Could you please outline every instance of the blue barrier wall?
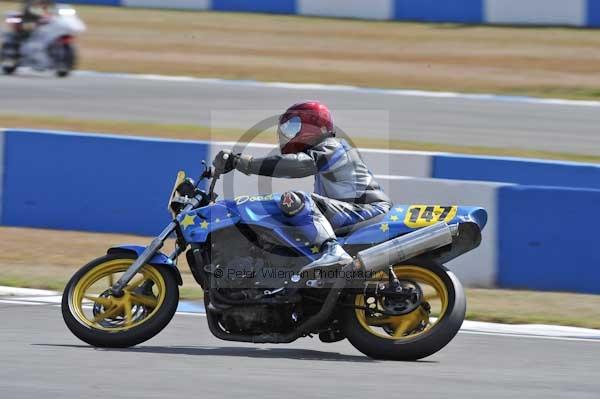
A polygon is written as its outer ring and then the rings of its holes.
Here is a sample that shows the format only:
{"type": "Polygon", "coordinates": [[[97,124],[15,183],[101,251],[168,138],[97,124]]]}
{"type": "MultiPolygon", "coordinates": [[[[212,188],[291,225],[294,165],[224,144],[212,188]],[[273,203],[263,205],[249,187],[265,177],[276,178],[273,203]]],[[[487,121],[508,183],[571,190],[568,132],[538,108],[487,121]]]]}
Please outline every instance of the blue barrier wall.
{"type": "Polygon", "coordinates": [[[600,27],[600,0],[587,0],[587,18],[586,25],[590,27],[600,27]]]}
{"type": "Polygon", "coordinates": [[[506,186],[498,190],[498,286],[508,288],[522,288],[557,291],[570,291],[600,294],[600,260],[598,226],[600,226],[600,190],[589,190],[541,187],[506,186]]]}
{"type": "Polygon", "coordinates": [[[93,5],[115,6],[121,6],[122,4],[122,0],[69,0],[68,3],[76,4],[93,5]]]}
{"type": "Polygon", "coordinates": [[[434,0],[395,0],[395,10],[393,19],[400,20],[404,20],[436,22],[471,23],[483,23],[483,0],[446,0],[442,1],[434,0]]]}
{"type": "Polygon", "coordinates": [[[208,145],[204,143],[117,137],[113,136],[42,133],[23,131],[5,131],[5,156],[2,225],[89,231],[130,233],[148,235],[156,235],[170,219],[165,206],[177,172],[181,169],[196,173],[200,173],[200,161],[208,156],[208,145]]]}
{"type": "Polygon", "coordinates": [[[527,159],[517,159],[494,157],[482,157],[462,155],[448,155],[434,155],[432,161],[432,177],[437,178],[484,181],[502,182],[526,185],[530,185],[562,187],[575,187],[600,189],[600,165],[592,164],[576,163],[527,159]]]}
{"type": "Polygon", "coordinates": [[[278,13],[335,17],[351,17],[368,19],[401,20],[476,24],[480,23],[501,24],[560,25],[599,27],[600,23],[600,0],[565,0],[561,1],[529,0],[379,0],[375,2],[363,1],[370,6],[366,7],[355,1],[345,3],[344,0],[326,0],[334,4],[323,7],[324,0],[197,0],[197,4],[190,0],[179,5],[168,0],[161,2],[157,0],[86,0],[72,0],[70,3],[141,7],[146,6],[155,8],[163,4],[164,8],[175,9],[179,7],[186,9],[249,12],[278,13]]]}
{"type": "Polygon", "coordinates": [[[296,10],[296,0],[265,0],[259,1],[237,0],[213,0],[211,9],[218,11],[254,12],[273,13],[290,14],[294,14],[296,10]]]}
{"type": "MultiPolygon", "coordinates": [[[[210,158],[216,149],[209,143],[69,133],[10,130],[0,134],[0,179],[0,225],[156,235],[170,219],[166,209],[167,198],[177,171],[181,169],[193,174],[200,173],[200,160],[210,158]]],[[[496,263],[482,266],[495,268],[495,285],[500,287],[600,293],[600,252],[596,251],[599,240],[595,228],[600,225],[600,189],[548,187],[520,185],[488,187],[486,194],[477,197],[495,204],[489,217],[496,225],[495,231],[486,233],[486,237],[492,237],[496,263]]],[[[549,161],[540,166],[538,161],[492,158],[476,157],[473,164],[464,164],[466,156],[459,156],[463,171],[502,171],[506,175],[525,169],[540,167],[543,173],[529,175],[527,182],[534,184],[536,175],[542,179],[554,175],[568,177],[567,171],[562,171],[563,164],[554,165],[560,170],[553,170],[549,161]],[[509,167],[500,161],[520,163],[509,167]]],[[[426,198],[437,194],[437,200],[451,197],[449,190],[422,186],[426,198]]],[[[597,184],[598,177],[595,172],[588,175],[589,181],[579,178],[578,183],[585,187],[597,184]]],[[[459,187],[454,193],[455,203],[470,193],[459,187]]],[[[414,155],[391,151],[387,156],[401,157],[414,155]]],[[[416,183],[408,179],[402,186],[414,188],[416,183]]],[[[374,150],[366,151],[367,156],[383,156],[374,150]]],[[[448,154],[433,154],[450,163],[448,154]]],[[[450,180],[434,184],[446,187],[452,184],[450,180]]],[[[465,174],[455,173],[459,180],[464,180],[465,174]]],[[[476,175],[479,180],[495,175],[476,175]]],[[[455,170],[451,164],[445,168],[455,170]]]]}

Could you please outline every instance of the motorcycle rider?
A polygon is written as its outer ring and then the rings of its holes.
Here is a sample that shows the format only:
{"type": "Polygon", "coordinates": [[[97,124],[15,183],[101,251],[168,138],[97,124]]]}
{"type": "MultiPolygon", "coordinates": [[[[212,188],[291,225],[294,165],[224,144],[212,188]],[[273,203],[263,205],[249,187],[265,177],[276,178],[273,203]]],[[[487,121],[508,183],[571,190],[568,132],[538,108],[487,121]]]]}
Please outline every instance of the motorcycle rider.
{"type": "Polygon", "coordinates": [[[27,38],[32,33],[42,20],[50,14],[55,4],[53,0],[25,0],[23,5],[22,18],[22,31],[23,35],[22,40],[27,38]]]}
{"type": "Polygon", "coordinates": [[[16,57],[19,53],[21,44],[26,40],[37,27],[41,21],[51,13],[51,10],[55,4],[53,0],[25,0],[23,4],[21,19],[21,23],[18,27],[16,32],[10,36],[9,46],[11,47],[16,57]]]}
{"type": "MultiPolygon", "coordinates": [[[[258,159],[246,154],[236,154],[228,150],[221,151],[215,159],[214,166],[224,174],[234,169],[246,174],[264,175],[274,177],[299,178],[315,175],[314,193],[310,197],[316,206],[313,219],[325,236],[319,249],[322,256],[303,269],[346,265],[353,260],[337,241],[334,229],[348,227],[386,213],[391,209],[392,202],[377,183],[356,149],[351,147],[345,140],[336,138],[332,115],[325,105],[317,101],[307,101],[292,105],[279,117],[278,136],[281,154],[258,159]]],[[[284,211],[293,204],[301,202],[300,193],[288,192],[283,194],[280,205],[284,211]]]]}

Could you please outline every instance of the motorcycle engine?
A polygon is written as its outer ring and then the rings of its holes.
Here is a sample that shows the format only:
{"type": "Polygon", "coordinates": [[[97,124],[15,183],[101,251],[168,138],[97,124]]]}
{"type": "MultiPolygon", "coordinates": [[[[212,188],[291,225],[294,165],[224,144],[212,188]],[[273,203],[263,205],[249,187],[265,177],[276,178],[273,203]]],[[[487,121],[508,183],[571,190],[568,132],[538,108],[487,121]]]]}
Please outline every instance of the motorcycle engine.
{"type": "Polygon", "coordinates": [[[225,264],[216,264],[212,273],[215,277],[214,281],[217,288],[233,290],[238,290],[249,294],[247,298],[255,297],[255,293],[262,297],[263,291],[279,288],[286,285],[292,272],[288,273],[279,269],[270,262],[269,254],[265,253],[257,253],[250,255],[243,255],[230,257],[225,264]]]}
{"type": "Polygon", "coordinates": [[[306,261],[288,249],[273,245],[260,239],[254,242],[249,242],[245,239],[234,240],[227,236],[227,240],[220,239],[218,244],[213,244],[211,253],[212,265],[213,287],[224,290],[238,298],[257,299],[263,296],[266,290],[271,291],[285,287],[294,273],[302,267],[306,261]]]}
{"type": "Polygon", "coordinates": [[[214,240],[211,253],[212,264],[210,288],[217,290],[218,295],[234,301],[239,301],[240,305],[224,306],[221,312],[221,323],[228,331],[251,334],[259,334],[266,331],[286,331],[293,323],[294,305],[289,303],[291,292],[285,288],[291,277],[302,265],[303,259],[293,255],[287,250],[258,240],[251,242],[238,236],[236,240],[231,237],[219,237],[218,241],[214,240]],[[251,304],[242,304],[248,300],[251,304]],[[260,304],[261,299],[266,304],[260,304]]]}
{"type": "Polygon", "coordinates": [[[229,331],[235,333],[260,334],[266,331],[279,332],[285,331],[291,320],[287,322],[284,318],[284,311],[274,312],[272,307],[267,305],[252,305],[241,307],[235,307],[228,309],[222,313],[221,324],[229,331]]]}

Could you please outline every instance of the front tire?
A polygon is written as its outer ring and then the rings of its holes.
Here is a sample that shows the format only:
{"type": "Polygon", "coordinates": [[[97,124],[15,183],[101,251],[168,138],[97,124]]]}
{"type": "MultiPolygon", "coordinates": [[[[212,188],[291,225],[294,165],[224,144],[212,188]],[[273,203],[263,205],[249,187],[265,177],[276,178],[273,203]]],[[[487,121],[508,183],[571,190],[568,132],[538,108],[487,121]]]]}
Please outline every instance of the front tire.
{"type": "Polygon", "coordinates": [[[466,311],[466,299],[462,285],[455,275],[440,264],[423,261],[416,265],[396,265],[394,270],[399,280],[414,283],[424,288],[433,287],[429,293],[423,290],[421,305],[407,314],[399,316],[387,316],[365,309],[372,305],[373,301],[367,304],[362,294],[353,294],[351,298],[356,307],[361,305],[362,309],[350,307],[343,310],[343,327],[348,340],[360,351],[366,355],[376,359],[414,361],[434,354],[447,345],[458,332],[464,320],[466,311]]]}
{"type": "Polygon", "coordinates": [[[3,74],[7,75],[11,75],[17,70],[18,64],[18,45],[10,42],[6,42],[2,44],[0,52],[0,59],[2,63],[2,70],[3,74]]]}
{"type": "Polygon", "coordinates": [[[4,75],[11,75],[16,71],[17,67],[15,66],[2,65],[2,71],[4,75]]]}
{"type": "Polygon", "coordinates": [[[62,298],[62,313],[64,321],[71,332],[81,340],[95,347],[108,347],[121,348],[134,346],[155,336],[169,323],[176,311],[179,299],[179,290],[176,278],[172,272],[165,267],[145,265],[126,287],[124,295],[118,299],[111,295],[109,288],[134,261],[136,256],[124,254],[114,254],[101,257],[85,265],[73,276],[66,286],[62,298]]]}

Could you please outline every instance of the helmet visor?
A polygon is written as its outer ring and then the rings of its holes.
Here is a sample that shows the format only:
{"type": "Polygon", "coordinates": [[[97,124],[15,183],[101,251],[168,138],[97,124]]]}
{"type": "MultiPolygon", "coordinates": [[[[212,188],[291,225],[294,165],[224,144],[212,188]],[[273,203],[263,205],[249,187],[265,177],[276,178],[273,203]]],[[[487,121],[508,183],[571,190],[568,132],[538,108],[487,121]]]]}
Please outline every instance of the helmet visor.
{"type": "Polygon", "coordinates": [[[299,116],[294,116],[283,123],[279,125],[279,130],[281,134],[289,140],[293,138],[301,131],[302,125],[301,120],[299,116]]]}

